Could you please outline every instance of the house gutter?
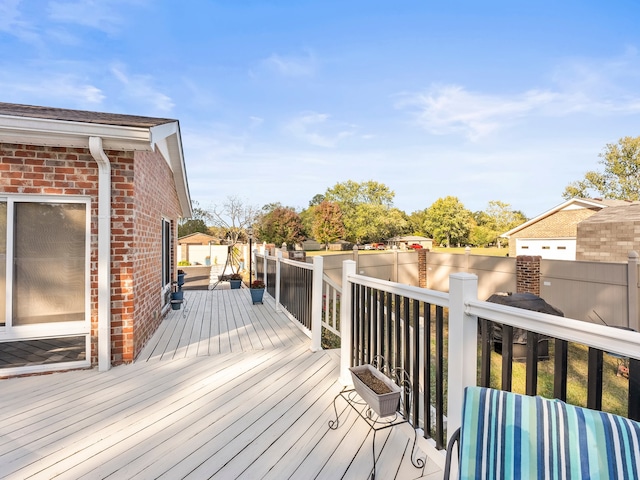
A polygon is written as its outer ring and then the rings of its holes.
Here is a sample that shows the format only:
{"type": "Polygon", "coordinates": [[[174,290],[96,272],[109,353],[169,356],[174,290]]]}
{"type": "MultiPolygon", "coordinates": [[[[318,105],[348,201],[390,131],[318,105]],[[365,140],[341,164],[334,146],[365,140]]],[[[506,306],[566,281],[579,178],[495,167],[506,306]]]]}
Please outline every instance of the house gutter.
{"type": "Polygon", "coordinates": [[[111,274],[110,268],[111,232],[111,168],[109,159],[104,151],[101,137],[95,136],[89,136],[89,149],[91,154],[98,166],[98,301],[98,370],[102,372],[107,371],[111,368],[111,284],[110,280],[111,274]]]}

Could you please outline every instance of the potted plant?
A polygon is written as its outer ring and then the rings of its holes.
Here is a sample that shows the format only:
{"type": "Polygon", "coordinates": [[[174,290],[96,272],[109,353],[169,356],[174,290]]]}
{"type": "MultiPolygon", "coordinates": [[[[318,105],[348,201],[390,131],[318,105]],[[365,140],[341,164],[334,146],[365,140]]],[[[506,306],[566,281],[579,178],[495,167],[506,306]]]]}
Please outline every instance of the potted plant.
{"type": "Polygon", "coordinates": [[[231,289],[238,289],[241,287],[242,279],[242,275],[238,273],[234,273],[228,276],[228,277],[231,287],[231,289]]]}
{"type": "Polygon", "coordinates": [[[263,281],[259,280],[254,280],[250,286],[250,292],[253,304],[259,303],[262,304],[263,302],[263,297],[265,289],[265,285],[263,281]]]}
{"type": "Polygon", "coordinates": [[[184,270],[180,269],[179,269],[177,273],[177,278],[178,278],[177,282],[179,286],[182,286],[185,282],[184,278],[186,274],[184,270]]]}
{"type": "Polygon", "coordinates": [[[350,369],[355,390],[360,396],[378,416],[383,417],[394,415],[398,408],[400,397],[401,388],[376,368],[369,364],[349,368],[350,369]]]}

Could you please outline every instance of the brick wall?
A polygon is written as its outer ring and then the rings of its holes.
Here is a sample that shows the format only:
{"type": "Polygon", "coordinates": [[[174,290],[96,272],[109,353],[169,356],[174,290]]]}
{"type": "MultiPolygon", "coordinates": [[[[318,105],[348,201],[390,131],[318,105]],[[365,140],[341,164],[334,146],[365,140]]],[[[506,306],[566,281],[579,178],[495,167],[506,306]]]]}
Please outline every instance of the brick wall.
{"type": "Polygon", "coordinates": [[[0,143],[0,192],[8,194],[53,195],[76,195],[91,197],[91,207],[90,290],[90,310],[92,339],[91,356],[92,365],[97,363],[97,215],[98,169],[88,150],[80,148],[52,147],[0,143]]]}
{"type": "Polygon", "coordinates": [[[540,294],[540,264],[542,256],[518,256],[516,259],[516,279],[517,293],[532,293],[539,296],[540,294]]]}
{"type": "MultiPolygon", "coordinates": [[[[135,206],[134,238],[136,243],[134,288],[135,292],[135,323],[133,330],[134,340],[131,351],[127,353],[126,361],[132,361],[142,349],[161,321],[161,312],[163,305],[163,300],[161,295],[162,283],[162,218],[170,219],[173,242],[172,265],[175,265],[177,242],[177,225],[175,221],[181,214],[179,202],[173,179],[173,174],[167,163],[159,153],[149,152],[137,152],[135,158],[134,192],[136,201],[135,206]]],[[[175,278],[175,270],[171,276],[175,278]]]]}
{"type": "Polygon", "coordinates": [[[631,204],[626,206],[608,207],[578,226],[578,235],[576,247],[576,260],[608,262],[627,262],[630,250],[640,251],[640,205],[631,204]]]}
{"type": "Polygon", "coordinates": [[[427,288],[427,267],[428,269],[427,260],[427,255],[428,249],[418,249],[418,286],[422,288],[427,288]]]}
{"type": "MultiPolygon", "coordinates": [[[[151,152],[135,152],[106,151],[112,168],[111,241],[111,305],[112,361],[113,365],[133,361],[161,320],[162,301],[161,288],[161,218],[175,219],[180,215],[179,203],[169,166],[160,154],[151,152]]],[[[0,192],[10,194],[81,195],[91,197],[90,277],[91,363],[97,365],[97,243],[98,221],[97,201],[98,187],[98,166],[87,149],[7,144],[0,143],[0,192]]],[[[174,243],[176,235],[175,222],[172,222],[174,243]]]]}

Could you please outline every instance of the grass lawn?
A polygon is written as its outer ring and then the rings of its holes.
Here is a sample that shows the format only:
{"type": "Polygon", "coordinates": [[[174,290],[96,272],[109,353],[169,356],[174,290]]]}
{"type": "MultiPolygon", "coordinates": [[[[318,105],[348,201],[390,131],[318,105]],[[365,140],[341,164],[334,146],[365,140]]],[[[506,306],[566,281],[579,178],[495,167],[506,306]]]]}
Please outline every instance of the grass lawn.
{"type": "MultiPolygon", "coordinates": [[[[605,353],[603,357],[603,387],[602,410],[627,417],[628,409],[628,379],[617,375],[618,364],[617,359],[605,353]]],[[[586,407],[587,399],[587,378],[588,350],[586,346],[573,343],[569,343],[568,364],[567,397],[566,401],[571,404],[586,407]]],[[[554,364],[553,360],[554,342],[550,340],[549,345],[550,359],[538,362],[538,395],[549,398],[553,398],[554,364]]],[[[525,394],[526,376],[525,363],[513,362],[512,392],[525,394]]],[[[501,388],[501,369],[502,359],[500,355],[492,351],[490,387],[501,388]]]]}

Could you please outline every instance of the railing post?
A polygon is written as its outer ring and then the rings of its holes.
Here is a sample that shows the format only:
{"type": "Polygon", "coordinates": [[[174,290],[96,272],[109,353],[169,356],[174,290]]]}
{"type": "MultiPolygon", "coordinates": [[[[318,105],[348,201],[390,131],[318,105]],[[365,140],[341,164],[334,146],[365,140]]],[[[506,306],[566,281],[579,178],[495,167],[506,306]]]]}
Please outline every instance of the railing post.
{"type": "Polygon", "coordinates": [[[322,297],[323,275],[323,257],[320,255],[316,255],[313,259],[312,293],[311,328],[312,332],[311,340],[311,351],[315,352],[323,349],[322,348],[321,338],[322,336],[322,297]]]}
{"type": "Polygon", "coordinates": [[[350,372],[352,354],[351,350],[352,346],[352,324],[351,320],[352,314],[352,290],[351,285],[348,280],[348,276],[356,274],[356,262],[352,260],[347,260],[343,262],[342,275],[342,291],[340,303],[340,336],[341,342],[340,365],[340,382],[344,385],[350,385],[352,382],[350,372]]]}
{"type": "Polygon", "coordinates": [[[268,265],[268,253],[266,249],[266,247],[263,252],[263,280],[265,284],[265,288],[266,287],[268,283],[267,279],[268,275],[268,269],[267,271],[268,265]]]}
{"type": "Polygon", "coordinates": [[[448,360],[448,404],[447,435],[449,439],[461,424],[464,387],[476,385],[477,355],[477,317],[465,314],[465,300],[477,300],[477,289],[478,283],[476,275],[465,273],[450,274],[450,286],[448,360]]]}
{"type": "Polygon", "coordinates": [[[275,260],[276,258],[276,264],[275,287],[275,309],[277,312],[281,312],[280,303],[280,286],[281,282],[280,279],[281,271],[281,267],[282,251],[277,250],[275,260]]]}

